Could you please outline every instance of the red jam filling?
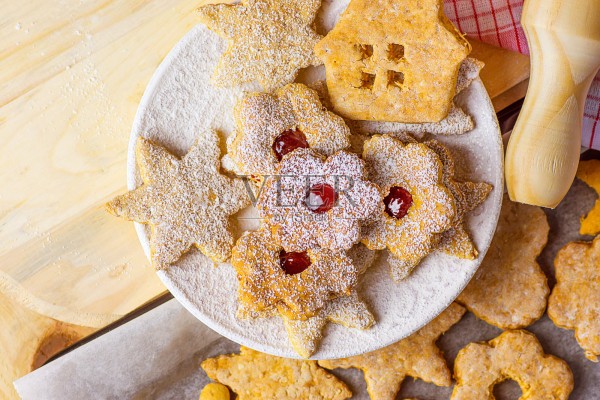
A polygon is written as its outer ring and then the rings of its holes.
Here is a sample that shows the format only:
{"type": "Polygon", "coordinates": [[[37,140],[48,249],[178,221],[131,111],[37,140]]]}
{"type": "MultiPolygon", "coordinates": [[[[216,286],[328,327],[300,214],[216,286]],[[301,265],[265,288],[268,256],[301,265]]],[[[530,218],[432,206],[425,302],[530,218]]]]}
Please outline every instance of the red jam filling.
{"type": "Polygon", "coordinates": [[[280,260],[280,265],[286,274],[290,275],[294,275],[302,272],[308,268],[311,264],[311,260],[306,252],[288,252],[281,250],[279,254],[280,260]]]}
{"type": "Polygon", "coordinates": [[[385,210],[388,215],[394,218],[401,219],[407,214],[409,209],[413,205],[413,200],[411,194],[405,189],[401,187],[397,186],[392,186],[390,190],[389,194],[384,198],[385,210]]]}
{"type": "Polygon", "coordinates": [[[292,130],[287,130],[282,133],[276,137],[272,145],[272,148],[276,158],[279,161],[287,154],[299,148],[309,148],[309,145],[305,136],[302,131],[296,129],[292,130]]]}
{"type": "Polygon", "coordinates": [[[320,214],[328,211],[333,208],[337,200],[337,194],[332,186],[325,184],[316,184],[311,187],[306,196],[305,201],[306,206],[314,213],[320,214]]]}

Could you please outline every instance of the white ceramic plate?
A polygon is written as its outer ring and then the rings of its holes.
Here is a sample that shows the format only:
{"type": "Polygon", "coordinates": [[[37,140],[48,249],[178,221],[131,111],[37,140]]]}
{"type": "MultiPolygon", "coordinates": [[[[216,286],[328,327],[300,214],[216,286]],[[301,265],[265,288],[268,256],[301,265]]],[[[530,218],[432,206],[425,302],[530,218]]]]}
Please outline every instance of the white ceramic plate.
{"type": "MultiPolygon", "coordinates": [[[[367,331],[351,330],[332,324],[327,325],[325,336],[313,358],[320,359],[345,357],[379,349],[408,336],[429,322],[448,306],[464,288],[475,272],[488,248],[496,226],[503,194],[503,153],[500,133],[495,113],[483,84],[478,78],[456,100],[474,119],[477,128],[465,135],[437,138],[461,155],[459,164],[465,178],[491,183],[495,187],[486,202],[468,216],[467,224],[480,254],[478,259],[471,261],[458,259],[438,252],[431,254],[409,278],[397,284],[390,279],[384,258],[366,273],[361,291],[377,319],[376,325],[367,331]]],[[[211,85],[210,78],[221,54],[225,48],[225,42],[202,25],[198,25],[187,34],[162,63],[146,89],[134,122],[129,149],[128,170],[128,187],[133,190],[141,183],[136,165],[134,144],[140,134],[157,142],[179,155],[185,154],[201,129],[215,128],[226,136],[232,133],[234,125],[232,113],[235,104],[247,88],[216,88],[211,85]]],[[[212,329],[236,342],[263,352],[286,357],[298,357],[289,344],[286,332],[279,318],[245,321],[236,319],[238,285],[233,267],[227,263],[214,267],[208,259],[198,251],[191,251],[170,269],[158,272],[159,277],[176,298],[195,316],[212,329]]],[[[325,1],[318,20],[321,31],[328,31],[347,4],[345,0],[325,1]]],[[[141,243],[149,255],[149,239],[147,226],[135,224],[141,243]]],[[[324,79],[323,66],[305,72],[301,75],[305,80],[324,79]]],[[[241,214],[251,216],[253,210],[244,210],[241,214]]]]}

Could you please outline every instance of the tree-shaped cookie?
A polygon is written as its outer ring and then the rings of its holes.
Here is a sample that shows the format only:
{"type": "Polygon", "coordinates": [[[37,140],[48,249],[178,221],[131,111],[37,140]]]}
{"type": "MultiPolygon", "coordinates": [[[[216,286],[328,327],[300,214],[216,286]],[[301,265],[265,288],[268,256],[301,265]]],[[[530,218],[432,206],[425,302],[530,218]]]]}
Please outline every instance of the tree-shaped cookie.
{"type": "Polygon", "coordinates": [[[461,63],[470,52],[470,46],[443,13],[443,0],[352,0],[332,31],[316,45],[315,52],[325,63],[328,88],[335,110],[341,115],[350,119],[388,121],[416,123],[440,121],[447,116],[455,93],[458,73],[461,63]]]}
{"type": "Polygon", "coordinates": [[[394,344],[373,352],[357,356],[335,360],[321,360],[318,364],[328,369],[341,368],[359,368],[364,372],[368,392],[372,400],[394,400],[404,379],[409,376],[433,383],[439,386],[451,386],[451,374],[441,351],[436,345],[436,340],[461,319],[465,312],[464,308],[454,302],[451,306],[426,326],[411,336],[394,344]]]}
{"type": "Polygon", "coordinates": [[[545,310],[549,289],[546,277],[536,260],[545,246],[548,238],[549,228],[545,213],[538,207],[515,203],[505,195],[496,232],[489,249],[479,269],[465,290],[460,294],[457,301],[464,305],[477,316],[487,322],[503,329],[512,329],[526,327],[541,317],[545,310]],[[522,297],[526,293],[526,302],[522,297]]]}
{"type": "Polygon", "coordinates": [[[144,138],[139,138],[136,147],[136,156],[143,184],[137,188],[116,198],[107,204],[107,210],[113,214],[138,222],[149,225],[151,229],[150,240],[151,258],[156,269],[164,269],[179,259],[181,255],[194,246],[217,263],[229,259],[234,240],[230,230],[229,217],[250,204],[249,198],[241,181],[221,175],[219,171],[219,160],[220,152],[216,131],[207,131],[202,133],[196,143],[183,158],[179,159],[164,148],[144,138]]]}
{"type": "Polygon", "coordinates": [[[287,399],[292,400],[303,399],[341,400],[350,398],[352,394],[345,384],[329,373],[318,366],[316,361],[304,361],[277,357],[258,352],[242,346],[239,354],[225,355],[205,360],[201,365],[211,379],[228,386],[238,395],[238,400],[275,399],[287,399]]]}
{"type": "Polygon", "coordinates": [[[597,363],[600,352],[600,235],[590,243],[569,243],[559,251],[555,259],[556,283],[548,302],[548,315],[556,325],[568,329],[575,330],[575,336],[579,344],[585,351],[586,358],[597,363]]]}
{"type": "Polygon", "coordinates": [[[314,20],[322,0],[244,0],[240,3],[207,5],[200,8],[198,13],[202,21],[211,29],[229,41],[228,46],[219,63],[212,80],[219,86],[230,86],[258,80],[264,89],[270,91],[286,84],[293,82],[299,69],[321,63],[314,53],[314,47],[321,37],[314,31],[314,20]]]}

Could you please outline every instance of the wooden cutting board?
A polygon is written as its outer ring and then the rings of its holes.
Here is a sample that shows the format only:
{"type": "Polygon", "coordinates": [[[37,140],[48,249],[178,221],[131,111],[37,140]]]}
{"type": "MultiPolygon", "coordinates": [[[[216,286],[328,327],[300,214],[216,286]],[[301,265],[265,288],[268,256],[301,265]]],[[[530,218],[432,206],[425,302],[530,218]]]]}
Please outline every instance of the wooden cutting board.
{"type": "MultiPolygon", "coordinates": [[[[154,71],[168,52],[197,21],[192,12],[201,2],[177,0],[166,1],[154,0],[59,2],[36,0],[21,2],[1,0],[2,12],[0,28],[0,159],[0,321],[4,321],[0,341],[2,398],[14,397],[10,381],[32,369],[31,360],[40,343],[53,332],[67,330],[74,339],[92,331],[78,326],[102,327],[165,291],[145,258],[131,224],[106,214],[101,207],[107,200],[126,190],[126,152],[133,117],[144,90],[154,71]],[[24,354],[12,354],[11,348],[24,348],[24,354]],[[21,347],[25,340],[32,345],[21,347]]],[[[473,55],[487,63],[481,76],[498,110],[523,96],[529,71],[528,57],[474,42],[473,55]]]]}

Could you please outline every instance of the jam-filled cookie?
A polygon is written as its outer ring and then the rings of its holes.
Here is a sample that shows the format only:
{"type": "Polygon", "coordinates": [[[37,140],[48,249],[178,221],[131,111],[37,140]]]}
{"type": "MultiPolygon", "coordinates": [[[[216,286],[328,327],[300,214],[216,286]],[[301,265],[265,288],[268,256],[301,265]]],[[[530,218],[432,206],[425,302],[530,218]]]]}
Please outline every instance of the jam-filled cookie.
{"type": "Polygon", "coordinates": [[[442,163],[436,153],[424,144],[418,143],[409,143],[405,145],[400,141],[389,136],[375,136],[364,144],[363,158],[367,164],[371,180],[380,186],[385,208],[379,212],[375,221],[366,227],[362,241],[368,247],[375,250],[388,249],[393,257],[389,257],[392,277],[396,280],[404,279],[435,247],[438,235],[451,227],[456,213],[455,200],[450,191],[443,183],[442,163]]]}
{"type": "Polygon", "coordinates": [[[236,134],[228,144],[229,156],[235,163],[240,173],[258,178],[274,174],[278,164],[285,155],[299,148],[311,148],[323,155],[329,156],[350,146],[350,131],[342,118],[327,110],[321,103],[317,92],[302,84],[291,84],[277,90],[272,94],[259,92],[246,95],[236,107],[235,113],[236,125],[236,134]]]}
{"type": "Polygon", "coordinates": [[[244,312],[253,311],[259,313],[276,308],[282,316],[292,319],[305,320],[316,315],[331,299],[344,295],[349,295],[357,282],[358,272],[352,261],[344,252],[318,248],[314,248],[299,252],[287,251],[274,240],[266,229],[247,233],[239,239],[233,249],[231,262],[237,272],[239,283],[239,300],[244,308],[244,312]]]}
{"type": "Polygon", "coordinates": [[[336,250],[347,250],[360,240],[361,223],[372,219],[383,210],[378,186],[366,180],[365,164],[357,155],[342,150],[327,158],[310,149],[299,149],[283,157],[277,169],[277,175],[266,181],[256,205],[266,227],[271,230],[276,240],[288,251],[300,251],[320,247],[336,250]]]}

